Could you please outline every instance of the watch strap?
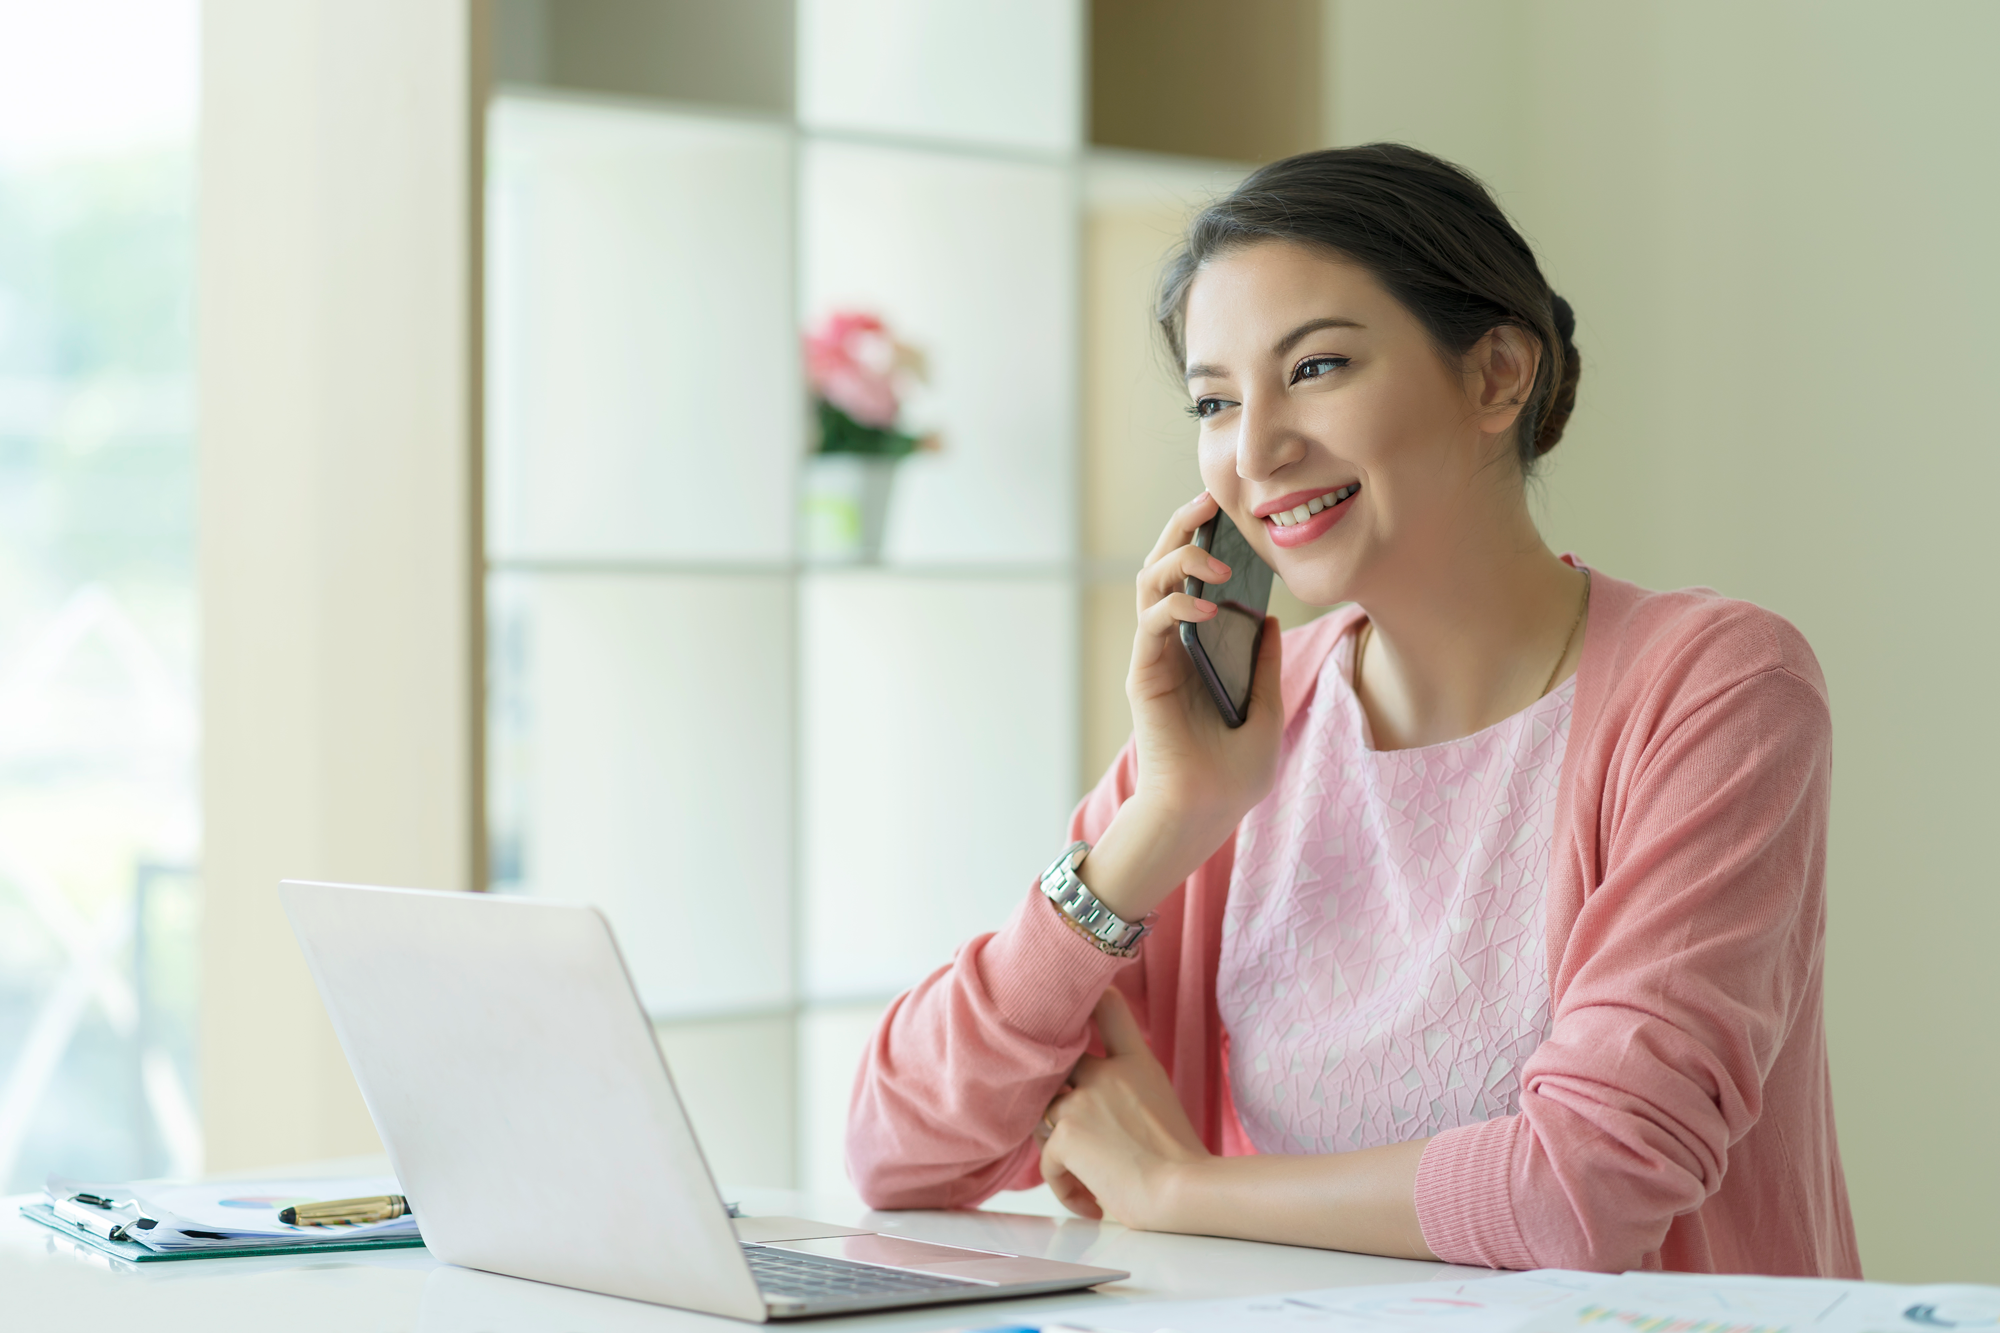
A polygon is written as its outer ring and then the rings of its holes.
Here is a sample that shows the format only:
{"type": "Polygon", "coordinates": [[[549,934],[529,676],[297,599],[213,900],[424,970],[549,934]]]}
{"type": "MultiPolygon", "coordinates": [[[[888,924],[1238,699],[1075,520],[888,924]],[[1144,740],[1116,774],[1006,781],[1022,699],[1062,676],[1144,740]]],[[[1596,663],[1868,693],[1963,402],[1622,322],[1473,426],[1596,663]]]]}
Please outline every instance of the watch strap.
{"type": "Polygon", "coordinates": [[[1071,844],[1050,866],[1040,879],[1041,891],[1067,920],[1105,953],[1124,958],[1135,957],[1138,944],[1151,930],[1151,917],[1136,923],[1126,921],[1102,903],[1078,877],[1075,870],[1090,850],[1089,842],[1078,841],[1071,844]]]}

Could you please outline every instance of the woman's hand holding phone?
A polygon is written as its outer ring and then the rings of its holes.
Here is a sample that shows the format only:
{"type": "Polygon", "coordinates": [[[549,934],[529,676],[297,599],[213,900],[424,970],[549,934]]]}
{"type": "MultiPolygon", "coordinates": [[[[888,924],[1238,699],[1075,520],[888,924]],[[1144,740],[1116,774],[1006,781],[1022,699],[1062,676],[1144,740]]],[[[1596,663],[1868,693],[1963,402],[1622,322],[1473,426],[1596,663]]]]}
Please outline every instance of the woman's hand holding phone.
{"type": "Polygon", "coordinates": [[[1274,618],[1266,617],[1244,726],[1228,728],[1179,638],[1179,623],[1207,621],[1219,612],[1215,604],[1182,591],[1189,577],[1213,584],[1227,580],[1229,568],[1192,544],[1195,531],[1218,512],[1218,502],[1205,491],[1173,514],[1137,578],[1138,626],[1126,688],[1133,714],[1138,786],[1077,871],[1080,877],[1106,906],[1128,921],[1143,917],[1216,850],[1274,782],[1281,724],[1281,637],[1274,618]]]}

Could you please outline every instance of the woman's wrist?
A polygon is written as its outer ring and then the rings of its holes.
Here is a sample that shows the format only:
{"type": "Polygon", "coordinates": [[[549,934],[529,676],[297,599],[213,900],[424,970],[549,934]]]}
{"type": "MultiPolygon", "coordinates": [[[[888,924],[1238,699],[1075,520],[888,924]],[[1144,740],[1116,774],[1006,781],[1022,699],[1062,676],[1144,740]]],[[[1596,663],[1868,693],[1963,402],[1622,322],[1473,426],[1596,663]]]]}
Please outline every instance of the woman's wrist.
{"type": "Polygon", "coordinates": [[[1135,922],[1151,912],[1219,847],[1229,832],[1205,830],[1198,823],[1159,809],[1139,795],[1124,803],[1075,872],[1102,904],[1125,920],[1135,922]]]}
{"type": "Polygon", "coordinates": [[[1196,1158],[1162,1161],[1155,1167],[1155,1186],[1149,1191],[1151,1216],[1146,1229],[1191,1234],[1206,1234],[1213,1224],[1204,1222],[1210,1215],[1206,1195],[1214,1180],[1213,1165],[1217,1160],[1211,1154],[1196,1158]]]}
{"type": "Polygon", "coordinates": [[[1221,1236],[1435,1261],[1416,1212],[1415,1177],[1427,1139],[1335,1154],[1295,1155],[1202,1156],[1150,1163],[1144,1198],[1145,1229],[1221,1236]]]}

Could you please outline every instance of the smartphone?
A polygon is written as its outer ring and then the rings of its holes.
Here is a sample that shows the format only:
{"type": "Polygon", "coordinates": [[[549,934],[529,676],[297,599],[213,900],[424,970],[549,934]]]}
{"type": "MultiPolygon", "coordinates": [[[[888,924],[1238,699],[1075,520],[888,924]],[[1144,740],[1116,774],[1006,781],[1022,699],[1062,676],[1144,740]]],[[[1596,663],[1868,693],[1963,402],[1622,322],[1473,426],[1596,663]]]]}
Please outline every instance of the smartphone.
{"type": "Polygon", "coordinates": [[[1246,720],[1253,676],[1268,607],[1273,571],[1255,552],[1227,515],[1222,512],[1195,531],[1194,544],[1229,566],[1232,576],[1223,584],[1209,585],[1190,577],[1184,582],[1187,594],[1215,602],[1219,612],[1207,622],[1180,622],[1180,638],[1228,727],[1240,727],[1246,720]]]}

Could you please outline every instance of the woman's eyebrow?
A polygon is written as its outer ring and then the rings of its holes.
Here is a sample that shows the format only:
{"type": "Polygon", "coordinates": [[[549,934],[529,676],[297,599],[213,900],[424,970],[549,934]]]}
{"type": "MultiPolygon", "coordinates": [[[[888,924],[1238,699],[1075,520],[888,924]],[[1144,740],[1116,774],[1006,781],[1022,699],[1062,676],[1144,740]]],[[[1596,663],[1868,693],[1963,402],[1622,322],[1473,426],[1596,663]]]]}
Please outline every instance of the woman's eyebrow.
{"type": "Polygon", "coordinates": [[[1281,356],[1299,341],[1314,332],[1328,328],[1343,328],[1362,329],[1366,327],[1357,321],[1343,317],[1322,317],[1307,321],[1290,331],[1273,346],[1273,354],[1281,356]]]}

